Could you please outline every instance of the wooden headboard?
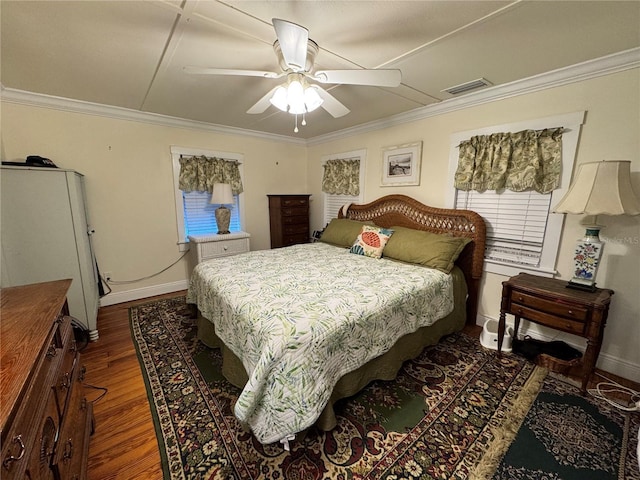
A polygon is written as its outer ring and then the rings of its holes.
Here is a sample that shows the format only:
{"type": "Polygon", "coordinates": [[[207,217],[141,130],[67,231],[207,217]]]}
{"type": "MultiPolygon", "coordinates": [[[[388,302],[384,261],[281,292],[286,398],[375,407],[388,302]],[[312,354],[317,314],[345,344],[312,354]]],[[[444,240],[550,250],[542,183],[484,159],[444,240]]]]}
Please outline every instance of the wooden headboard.
{"type": "Polygon", "coordinates": [[[475,212],[467,210],[445,209],[436,208],[425,205],[410,197],[403,195],[387,195],[367,204],[351,204],[345,213],[340,209],[339,218],[347,218],[359,221],[370,221],[382,227],[400,226],[437,233],[470,238],[472,240],[465,248],[455,264],[463,271],[467,284],[468,291],[467,308],[467,324],[475,325],[477,312],[480,281],[483,269],[486,231],[485,223],[481,216],[475,212]]]}

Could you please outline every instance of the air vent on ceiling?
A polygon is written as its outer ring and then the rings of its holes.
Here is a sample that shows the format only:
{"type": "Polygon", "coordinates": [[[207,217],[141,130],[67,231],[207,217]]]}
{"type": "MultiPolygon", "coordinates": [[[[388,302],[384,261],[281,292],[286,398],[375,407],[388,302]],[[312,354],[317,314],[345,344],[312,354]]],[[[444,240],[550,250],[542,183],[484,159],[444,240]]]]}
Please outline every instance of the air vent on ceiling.
{"type": "Polygon", "coordinates": [[[476,89],[493,85],[492,83],[487,80],[483,78],[479,78],[462,84],[450,87],[441,91],[446,92],[452,95],[457,95],[471,91],[476,89]]]}

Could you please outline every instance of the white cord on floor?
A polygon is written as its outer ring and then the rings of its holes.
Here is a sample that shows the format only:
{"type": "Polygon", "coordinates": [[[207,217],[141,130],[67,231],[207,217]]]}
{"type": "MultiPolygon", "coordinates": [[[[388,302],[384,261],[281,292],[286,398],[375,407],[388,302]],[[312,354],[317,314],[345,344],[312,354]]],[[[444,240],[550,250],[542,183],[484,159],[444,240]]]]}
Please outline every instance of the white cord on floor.
{"type": "MultiPolygon", "coordinates": [[[[602,382],[597,384],[595,389],[588,389],[588,392],[595,397],[602,399],[617,408],[621,410],[629,412],[640,411],[640,393],[630,388],[624,386],[612,380],[607,378],[608,382],[602,382]],[[626,394],[630,396],[628,403],[624,404],[617,400],[607,397],[607,393],[619,393],[626,394]]],[[[600,376],[605,377],[598,374],[600,376]]]]}

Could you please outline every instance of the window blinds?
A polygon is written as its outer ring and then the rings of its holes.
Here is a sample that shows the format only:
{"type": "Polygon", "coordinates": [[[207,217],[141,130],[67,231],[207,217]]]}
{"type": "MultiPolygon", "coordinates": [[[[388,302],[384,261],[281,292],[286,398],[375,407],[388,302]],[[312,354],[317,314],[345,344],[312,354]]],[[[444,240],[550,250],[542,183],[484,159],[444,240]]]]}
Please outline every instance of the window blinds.
{"type": "Polygon", "coordinates": [[[338,218],[338,213],[341,207],[346,204],[357,203],[361,203],[361,198],[362,197],[358,196],[331,194],[325,194],[324,215],[324,219],[325,225],[329,223],[333,218],[338,218]]]}
{"type": "MultiPolygon", "coordinates": [[[[191,191],[193,192],[182,192],[186,235],[209,235],[217,233],[218,230],[215,218],[215,211],[218,205],[210,204],[211,195],[209,192],[191,191]]],[[[234,205],[230,206],[231,216],[229,230],[233,232],[241,231],[239,211],[239,195],[234,195],[234,205]]]]}
{"type": "Polygon", "coordinates": [[[506,190],[501,193],[489,191],[481,192],[456,190],[456,208],[473,210],[480,214],[485,220],[487,228],[487,234],[485,254],[486,259],[512,264],[536,266],[540,266],[540,262],[546,226],[550,208],[551,194],[541,194],[534,191],[514,192],[506,190]]]}

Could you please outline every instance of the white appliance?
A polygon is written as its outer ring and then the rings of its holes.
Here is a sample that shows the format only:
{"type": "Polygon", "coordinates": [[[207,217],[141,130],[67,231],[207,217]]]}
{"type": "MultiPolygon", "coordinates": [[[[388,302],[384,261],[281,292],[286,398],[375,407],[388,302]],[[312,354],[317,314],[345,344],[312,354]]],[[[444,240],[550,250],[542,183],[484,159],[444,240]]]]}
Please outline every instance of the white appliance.
{"type": "Polygon", "coordinates": [[[90,237],[92,233],[88,226],[83,175],[71,170],[41,167],[2,166],[0,171],[1,189],[1,287],[7,287],[68,278],[73,280],[67,297],[71,316],[75,317],[88,328],[91,341],[98,339],[97,314],[99,303],[98,276],[90,237]]]}
{"type": "MultiPolygon", "coordinates": [[[[480,342],[483,347],[490,349],[497,350],[498,346],[498,332],[499,322],[495,320],[487,320],[484,325],[480,337],[480,342]]],[[[506,325],[501,352],[512,352],[513,327],[506,325]]]]}

